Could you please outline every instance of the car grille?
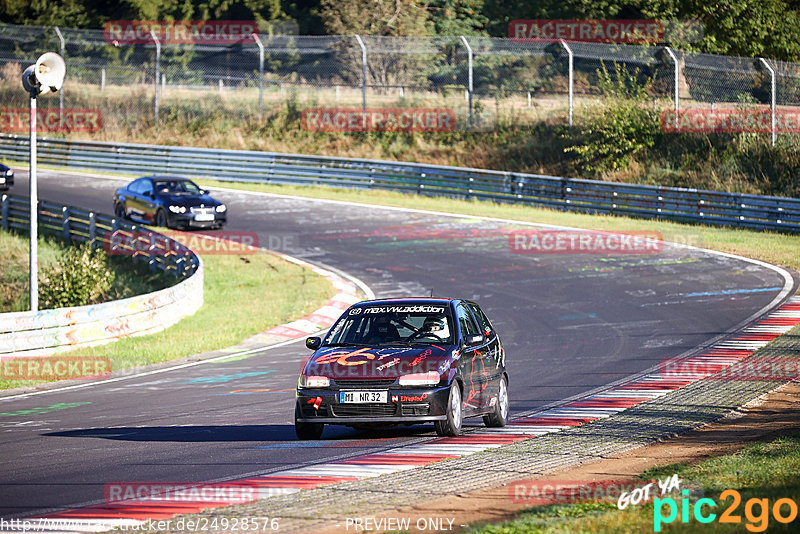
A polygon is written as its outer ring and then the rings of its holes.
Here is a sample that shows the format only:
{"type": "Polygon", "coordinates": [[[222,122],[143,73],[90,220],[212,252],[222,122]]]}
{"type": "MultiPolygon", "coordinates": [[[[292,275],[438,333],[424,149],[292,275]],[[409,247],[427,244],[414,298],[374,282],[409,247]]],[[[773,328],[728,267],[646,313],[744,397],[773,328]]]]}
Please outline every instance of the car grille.
{"type": "Polygon", "coordinates": [[[204,215],[213,215],[214,213],[214,208],[212,207],[191,207],[190,210],[191,213],[197,215],[197,214],[204,215]]]}
{"type": "Polygon", "coordinates": [[[407,405],[402,406],[402,416],[420,416],[429,415],[430,411],[430,404],[426,403],[407,405]]]}
{"type": "Polygon", "coordinates": [[[383,416],[391,416],[396,414],[396,408],[395,404],[340,404],[336,405],[329,405],[334,416],[343,417],[360,417],[383,416]]]}
{"type": "Polygon", "coordinates": [[[394,384],[395,379],[381,379],[361,380],[339,379],[334,379],[337,386],[344,388],[353,388],[377,386],[388,386],[394,384]]]}

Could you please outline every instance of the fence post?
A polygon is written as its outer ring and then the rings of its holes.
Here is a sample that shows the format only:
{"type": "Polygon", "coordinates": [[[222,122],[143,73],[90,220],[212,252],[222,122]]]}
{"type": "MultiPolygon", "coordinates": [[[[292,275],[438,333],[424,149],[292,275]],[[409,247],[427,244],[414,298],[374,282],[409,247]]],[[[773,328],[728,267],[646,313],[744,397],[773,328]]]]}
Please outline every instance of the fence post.
{"type": "Polygon", "coordinates": [[[775,146],[777,137],[776,124],[776,73],[767,60],[763,58],[759,58],[759,60],[769,73],[771,77],[771,140],[772,146],[775,146]]]}
{"type": "Polygon", "coordinates": [[[362,110],[366,111],[366,90],[367,68],[367,50],[365,45],[360,35],[355,35],[356,40],[361,48],[362,54],[362,110]]]}
{"type": "Polygon", "coordinates": [[[104,91],[106,82],[106,69],[102,67],[101,72],[101,81],[100,88],[101,92],[104,91]]]}
{"type": "Polygon", "coordinates": [[[677,117],[679,110],[679,78],[680,74],[679,69],[679,62],[677,57],[673,51],[669,46],[663,47],[672,60],[674,64],[674,106],[676,117],[677,117]]]}
{"type": "Polygon", "coordinates": [[[568,54],[568,88],[569,110],[569,127],[572,127],[573,123],[573,94],[574,78],[573,74],[574,68],[574,58],[572,50],[566,42],[562,38],[560,42],[568,54]]]}
{"type": "Polygon", "coordinates": [[[259,49],[259,115],[261,116],[263,109],[263,93],[264,71],[264,47],[261,41],[255,32],[251,34],[251,35],[257,45],[259,49]]]}
{"type": "MultiPolygon", "coordinates": [[[[60,41],[60,53],[62,58],[65,58],[65,41],[59,27],[55,27],[54,29],[60,41]]],[[[60,121],[63,121],[64,97],[64,90],[63,85],[59,92],[59,117],[60,121]]]]}
{"type": "Polygon", "coordinates": [[[94,212],[89,212],[89,238],[92,248],[96,248],[97,243],[96,242],[96,216],[94,212]]]}
{"type": "Polygon", "coordinates": [[[156,45],[156,59],[155,68],[154,85],[155,89],[154,112],[154,117],[155,123],[158,123],[159,117],[159,80],[160,64],[161,46],[160,42],[156,36],[154,30],[150,30],[151,37],[156,45]]]}
{"type": "Polygon", "coordinates": [[[469,122],[472,123],[473,111],[473,51],[467,40],[464,36],[460,36],[461,39],[467,50],[468,56],[468,104],[469,122]]]}
{"type": "Polygon", "coordinates": [[[66,206],[62,206],[62,237],[66,242],[70,242],[70,223],[69,219],[70,215],[70,209],[66,206]]]}
{"type": "Polygon", "coordinates": [[[0,205],[0,222],[1,226],[4,231],[8,231],[9,227],[8,214],[8,195],[2,195],[2,199],[0,205]]]}

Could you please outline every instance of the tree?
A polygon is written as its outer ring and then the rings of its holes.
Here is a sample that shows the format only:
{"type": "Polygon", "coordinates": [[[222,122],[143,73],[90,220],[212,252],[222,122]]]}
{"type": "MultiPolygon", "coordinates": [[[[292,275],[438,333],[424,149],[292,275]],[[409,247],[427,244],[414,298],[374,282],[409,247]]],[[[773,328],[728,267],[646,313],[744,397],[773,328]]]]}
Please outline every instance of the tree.
{"type": "Polygon", "coordinates": [[[328,34],[339,35],[351,35],[358,34],[374,36],[421,36],[430,35],[432,29],[428,21],[428,7],[426,3],[417,2],[413,0],[322,0],[320,6],[320,16],[328,34]]]}

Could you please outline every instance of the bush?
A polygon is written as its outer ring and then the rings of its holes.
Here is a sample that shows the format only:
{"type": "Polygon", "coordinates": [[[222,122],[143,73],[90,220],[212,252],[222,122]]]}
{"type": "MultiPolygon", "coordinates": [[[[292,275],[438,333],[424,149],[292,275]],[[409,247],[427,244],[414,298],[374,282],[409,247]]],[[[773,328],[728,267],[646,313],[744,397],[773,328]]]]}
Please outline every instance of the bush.
{"type": "Polygon", "coordinates": [[[39,296],[42,309],[65,307],[79,306],[101,302],[105,294],[110,290],[115,276],[108,266],[108,257],[102,249],[93,249],[88,242],[81,245],[69,247],[63,258],[52,267],[43,271],[40,280],[39,296]]]}
{"type": "Polygon", "coordinates": [[[604,64],[598,71],[599,84],[606,98],[604,105],[589,111],[589,117],[581,124],[570,130],[563,131],[562,136],[568,142],[563,152],[575,154],[574,165],[580,174],[590,173],[595,175],[627,167],[633,155],[644,149],[653,147],[659,132],[659,115],[657,111],[647,106],[648,95],[647,90],[652,83],[652,78],[640,84],[638,68],[632,74],[619,64],[615,64],[615,74],[611,76],[604,64]]]}

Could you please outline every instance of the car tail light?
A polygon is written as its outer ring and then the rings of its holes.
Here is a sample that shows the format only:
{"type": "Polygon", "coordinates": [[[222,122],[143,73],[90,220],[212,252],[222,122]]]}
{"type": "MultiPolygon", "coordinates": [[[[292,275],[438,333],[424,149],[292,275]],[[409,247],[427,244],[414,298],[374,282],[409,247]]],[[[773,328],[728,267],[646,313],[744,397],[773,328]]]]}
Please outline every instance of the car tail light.
{"type": "Polygon", "coordinates": [[[300,386],[303,387],[315,388],[324,387],[328,387],[330,383],[329,378],[324,376],[319,376],[312,375],[308,376],[301,376],[300,382],[300,386]]]}
{"type": "Polygon", "coordinates": [[[425,373],[417,373],[404,375],[399,378],[399,384],[402,386],[429,386],[438,384],[440,380],[440,374],[436,371],[430,371],[425,373]]]}

